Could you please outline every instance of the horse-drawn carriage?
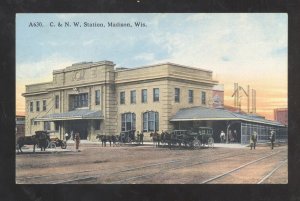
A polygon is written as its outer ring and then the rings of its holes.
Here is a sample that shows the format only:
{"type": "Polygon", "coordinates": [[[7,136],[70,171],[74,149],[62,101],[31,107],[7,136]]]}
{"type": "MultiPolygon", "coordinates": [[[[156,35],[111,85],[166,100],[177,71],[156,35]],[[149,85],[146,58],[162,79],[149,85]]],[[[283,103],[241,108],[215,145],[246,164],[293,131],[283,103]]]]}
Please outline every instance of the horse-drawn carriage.
{"type": "Polygon", "coordinates": [[[178,145],[179,147],[183,146],[194,149],[200,148],[201,144],[201,143],[198,138],[199,138],[198,134],[193,132],[189,130],[175,130],[170,133],[171,142],[170,144],[171,146],[178,145]]]}
{"type": "Polygon", "coordinates": [[[53,135],[50,133],[48,133],[49,139],[47,148],[52,148],[61,147],[62,149],[66,149],[67,145],[66,141],[62,140],[60,140],[57,136],[53,135]]]}
{"type": "Polygon", "coordinates": [[[198,139],[201,143],[202,146],[209,146],[207,147],[212,148],[214,147],[213,130],[212,128],[208,127],[199,127],[193,130],[193,131],[197,133],[198,133],[198,139]]]}
{"type": "Polygon", "coordinates": [[[130,130],[128,131],[122,131],[120,134],[120,142],[123,143],[134,143],[139,144],[143,143],[143,133],[135,135],[135,130],[130,130]]]}
{"type": "Polygon", "coordinates": [[[106,142],[110,142],[110,147],[113,142],[113,146],[120,146],[121,144],[128,143],[134,143],[139,144],[143,143],[143,134],[139,134],[135,135],[135,130],[131,130],[129,131],[123,131],[118,135],[110,135],[100,134],[96,136],[96,139],[98,139],[102,142],[102,146],[106,146],[106,142]]]}
{"type": "Polygon", "coordinates": [[[213,132],[212,128],[206,127],[197,127],[199,128],[194,128],[191,130],[174,130],[170,132],[163,132],[161,135],[161,142],[164,144],[168,144],[169,147],[177,146],[181,147],[182,146],[193,149],[199,149],[203,147],[207,146],[211,148],[214,146],[214,141],[212,136],[213,132]]]}

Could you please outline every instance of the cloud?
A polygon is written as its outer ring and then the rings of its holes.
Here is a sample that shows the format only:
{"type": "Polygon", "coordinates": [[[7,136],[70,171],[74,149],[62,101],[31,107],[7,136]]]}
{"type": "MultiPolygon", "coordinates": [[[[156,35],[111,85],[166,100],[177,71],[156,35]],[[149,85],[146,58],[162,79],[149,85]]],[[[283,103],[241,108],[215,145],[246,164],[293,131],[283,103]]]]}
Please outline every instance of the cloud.
{"type": "Polygon", "coordinates": [[[74,60],[70,58],[62,57],[60,55],[54,54],[37,61],[26,62],[22,62],[16,63],[16,78],[17,82],[28,83],[28,84],[35,83],[36,83],[38,79],[40,81],[44,80],[47,81],[52,81],[47,79],[51,79],[53,70],[63,68],[70,65],[75,62],[74,61],[74,60]]]}
{"type": "Polygon", "coordinates": [[[94,44],[97,40],[93,39],[88,40],[84,41],[82,43],[83,46],[89,46],[94,44]]]}
{"type": "Polygon", "coordinates": [[[153,53],[143,53],[136,55],[134,58],[134,60],[143,60],[147,62],[151,62],[154,61],[155,57],[153,53]]]}

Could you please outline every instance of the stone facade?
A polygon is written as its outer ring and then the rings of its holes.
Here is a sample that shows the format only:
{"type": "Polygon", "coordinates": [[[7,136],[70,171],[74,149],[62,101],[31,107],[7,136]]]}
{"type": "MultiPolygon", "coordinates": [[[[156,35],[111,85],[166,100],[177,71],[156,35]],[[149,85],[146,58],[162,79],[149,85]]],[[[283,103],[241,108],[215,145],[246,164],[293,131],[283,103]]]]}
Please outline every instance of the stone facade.
{"type": "MultiPolygon", "coordinates": [[[[169,63],[147,66],[136,68],[115,68],[115,63],[108,61],[94,62],[74,64],[61,70],[53,71],[53,82],[35,84],[26,86],[26,91],[23,95],[26,101],[26,135],[32,134],[37,130],[41,130],[45,129],[45,122],[32,121],[49,114],[70,112],[72,103],[71,97],[80,94],[87,94],[87,104],[83,107],[93,111],[98,110],[102,112],[104,118],[99,121],[100,126],[96,126],[97,120],[67,120],[50,122],[50,128],[58,137],[63,138],[65,132],[70,132],[71,127],[81,121],[88,140],[94,140],[97,134],[114,134],[122,132],[122,114],[129,113],[134,113],[136,118],[135,125],[135,130],[140,131],[144,130],[143,123],[143,114],[150,111],[158,113],[158,126],[159,130],[169,130],[174,127],[169,121],[174,114],[181,108],[197,106],[204,106],[211,107],[210,100],[212,97],[212,88],[217,82],[212,79],[212,71],[169,63]],[[95,105],[95,98],[96,90],[100,90],[100,105],[95,105]],[[159,100],[155,102],[153,96],[154,88],[158,88],[159,100]],[[142,90],[147,90],[147,101],[142,103],[142,90]],[[180,89],[179,101],[175,99],[175,88],[180,89]],[[121,103],[121,91],[124,96],[124,103],[121,103]],[[193,93],[193,101],[190,100],[189,93],[193,93]],[[46,110],[43,106],[43,100],[46,100],[46,110]],[[37,100],[40,105],[39,111],[37,111],[37,100]],[[33,111],[30,110],[30,104],[33,104],[33,111]],[[132,103],[130,99],[134,99],[132,103]]],[[[150,132],[144,132],[146,138],[150,132]]]]}

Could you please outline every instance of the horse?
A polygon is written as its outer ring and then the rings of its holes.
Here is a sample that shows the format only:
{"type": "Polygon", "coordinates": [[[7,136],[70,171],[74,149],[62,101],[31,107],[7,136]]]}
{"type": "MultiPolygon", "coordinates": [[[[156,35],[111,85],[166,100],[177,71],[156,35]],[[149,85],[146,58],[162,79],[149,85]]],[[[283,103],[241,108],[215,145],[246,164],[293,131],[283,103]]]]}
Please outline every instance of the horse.
{"type": "Polygon", "coordinates": [[[166,131],[164,131],[161,135],[161,142],[168,145],[169,149],[171,149],[172,143],[172,138],[171,134],[166,131]]]}
{"type": "Polygon", "coordinates": [[[152,131],[150,134],[151,139],[152,137],[153,142],[153,146],[158,147],[159,147],[160,143],[160,134],[155,131],[154,134],[152,131]]]}
{"type": "Polygon", "coordinates": [[[106,148],[106,142],[109,141],[111,147],[111,138],[110,140],[109,136],[103,135],[97,135],[96,139],[97,139],[101,140],[102,144],[102,148],[104,145],[106,148]]]}
{"type": "Polygon", "coordinates": [[[17,139],[17,143],[16,145],[17,151],[23,153],[22,148],[25,145],[33,145],[33,152],[35,152],[35,148],[37,144],[41,149],[41,151],[45,150],[48,144],[49,137],[46,132],[40,131],[36,131],[36,134],[31,136],[22,136],[17,139]]]}
{"type": "Polygon", "coordinates": [[[106,142],[109,142],[110,143],[110,147],[112,142],[113,142],[113,146],[117,146],[116,142],[120,141],[119,140],[119,137],[114,135],[110,136],[112,135],[97,135],[96,138],[97,139],[101,140],[102,144],[102,148],[104,145],[106,148],[106,142]]]}
{"type": "Polygon", "coordinates": [[[36,131],[36,136],[38,140],[38,147],[42,148],[41,149],[41,151],[46,150],[46,148],[48,145],[50,141],[50,136],[46,133],[48,132],[40,131],[36,131]]]}

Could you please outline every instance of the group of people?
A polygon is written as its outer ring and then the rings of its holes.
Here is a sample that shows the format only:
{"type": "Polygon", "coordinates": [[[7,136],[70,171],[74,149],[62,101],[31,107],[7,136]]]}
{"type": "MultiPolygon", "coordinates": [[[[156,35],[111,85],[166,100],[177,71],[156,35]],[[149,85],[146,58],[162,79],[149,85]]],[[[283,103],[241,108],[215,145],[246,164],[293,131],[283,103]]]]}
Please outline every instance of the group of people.
{"type": "Polygon", "coordinates": [[[65,139],[66,141],[70,139],[75,141],[75,149],[78,153],[79,152],[80,136],[78,132],[75,132],[75,135],[72,130],[70,133],[70,136],[66,131],[65,135],[65,139]]]}
{"type": "MultiPolygon", "coordinates": [[[[237,142],[238,139],[237,132],[235,129],[232,134],[231,130],[229,130],[228,135],[228,143],[232,143],[237,142]]],[[[225,143],[227,141],[226,139],[226,135],[224,131],[221,131],[220,136],[220,141],[221,143],[225,143]]]]}
{"type": "MultiPolygon", "coordinates": [[[[255,149],[257,141],[257,133],[255,130],[250,136],[250,150],[252,150],[252,148],[255,149]]],[[[275,148],[274,147],[275,137],[275,132],[273,129],[270,133],[269,139],[271,144],[271,149],[275,148]]]]}
{"type": "MultiPolygon", "coordinates": [[[[255,130],[250,136],[250,148],[252,151],[252,148],[255,149],[257,141],[257,133],[255,130]]],[[[237,138],[237,133],[235,129],[232,135],[231,131],[229,131],[228,137],[228,141],[229,143],[234,142],[236,142],[237,138]]],[[[270,133],[269,139],[271,144],[271,149],[275,148],[274,147],[275,137],[275,132],[273,129],[270,133]]],[[[221,131],[220,135],[220,139],[221,143],[225,143],[226,141],[226,135],[224,131],[221,131]]]]}
{"type": "Polygon", "coordinates": [[[143,144],[143,141],[144,135],[142,130],[141,133],[138,131],[137,132],[137,138],[140,143],[143,144]]]}

